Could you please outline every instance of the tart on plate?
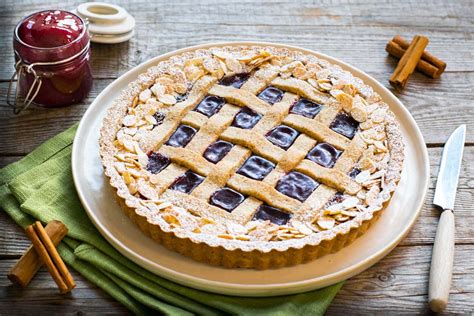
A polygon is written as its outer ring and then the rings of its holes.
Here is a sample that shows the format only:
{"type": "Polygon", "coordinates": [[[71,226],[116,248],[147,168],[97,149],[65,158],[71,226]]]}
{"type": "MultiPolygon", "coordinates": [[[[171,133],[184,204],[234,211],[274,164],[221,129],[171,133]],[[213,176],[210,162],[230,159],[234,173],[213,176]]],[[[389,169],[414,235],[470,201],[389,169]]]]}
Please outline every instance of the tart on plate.
{"type": "Polygon", "coordinates": [[[395,116],[379,96],[371,88],[348,72],[315,56],[288,49],[268,46],[231,46],[197,50],[172,57],[157,64],[130,84],[107,112],[100,134],[100,154],[105,171],[123,209],[142,231],[169,249],[199,261],[230,268],[276,268],[303,263],[340,249],[365,232],[391,198],[399,180],[404,158],[403,139],[395,116]]]}

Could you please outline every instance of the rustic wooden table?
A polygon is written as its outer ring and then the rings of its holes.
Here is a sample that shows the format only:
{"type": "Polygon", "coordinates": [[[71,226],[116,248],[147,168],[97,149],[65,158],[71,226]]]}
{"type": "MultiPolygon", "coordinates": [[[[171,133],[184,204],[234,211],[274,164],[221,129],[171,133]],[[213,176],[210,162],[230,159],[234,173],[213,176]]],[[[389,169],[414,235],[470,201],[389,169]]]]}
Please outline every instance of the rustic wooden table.
{"type": "MultiPolygon", "coordinates": [[[[405,91],[395,93],[408,108],[417,121],[425,138],[431,161],[431,180],[426,202],[420,217],[411,232],[391,254],[366,271],[347,281],[329,309],[328,314],[405,313],[424,313],[428,311],[427,303],[428,275],[432,246],[439,214],[432,204],[435,182],[443,144],[452,131],[460,124],[468,124],[464,158],[455,209],[456,219],[456,248],[453,280],[449,304],[446,313],[474,313],[474,192],[474,53],[474,3],[470,1],[395,1],[383,2],[367,0],[358,1],[328,0],[323,3],[280,1],[207,0],[199,3],[190,0],[173,3],[169,1],[120,1],[122,5],[137,18],[136,36],[127,43],[112,45],[93,45],[92,65],[95,79],[93,89],[88,98],[78,105],[57,109],[30,108],[20,116],[14,116],[6,103],[6,92],[13,69],[12,30],[21,17],[36,10],[54,8],[73,9],[79,2],[53,1],[3,0],[0,9],[0,167],[19,159],[44,141],[78,121],[97,94],[125,71],[154,56],[180,48],[210,41],[257,40],[285,43],[315,50],[341,59],[365,71],[390,88],[388,79],[397,62],[384,52],[385,43],[396,33],[410,39],[415,34],[424,34],[430,38],[429,51],[447,62],[448,69],[439,80],[432,80],[419,73],[413,74],[405,91]]],[[[128,313],[125,308],[76,273],[77,287],[70,295],[61,296],[47,272],[43,268],[27,289],[21,289],[10,284],[6,277],[7,272],[29,244],[24,234],[5,213],[0,212],[0,313],[37,313],[40,309],[44,312],[71,313],[128,313]]]]}

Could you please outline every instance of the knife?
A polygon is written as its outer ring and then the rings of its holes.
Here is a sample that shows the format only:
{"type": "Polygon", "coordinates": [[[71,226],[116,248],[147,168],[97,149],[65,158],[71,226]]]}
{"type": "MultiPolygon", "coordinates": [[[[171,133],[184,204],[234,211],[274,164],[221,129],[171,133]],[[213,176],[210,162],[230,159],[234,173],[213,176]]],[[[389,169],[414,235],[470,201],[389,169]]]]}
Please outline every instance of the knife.
{"type": "Polygon", "coordinates": [[[434,204],[442,209],[442,213],[438,225],[433,248],[429,282],[429,304],[431,309],[435,312],[440,312],[447,306],[452,274],[454,250],[454,216],[453,212],[456,193],[463,153],[466,130],[466,125],[461,125],[450,136],[444,147],[442,158],[437,180],[434,198],[434,204]]]}

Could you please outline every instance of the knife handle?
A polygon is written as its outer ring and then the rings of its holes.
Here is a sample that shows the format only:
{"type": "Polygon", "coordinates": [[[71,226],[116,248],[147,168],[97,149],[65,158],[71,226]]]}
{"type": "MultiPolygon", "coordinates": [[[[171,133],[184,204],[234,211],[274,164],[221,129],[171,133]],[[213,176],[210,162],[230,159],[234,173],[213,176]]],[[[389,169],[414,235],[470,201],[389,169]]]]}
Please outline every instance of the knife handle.
{"type": "Polygon", "coordinates": [[[454,216],[453,211],[448,209],[442,212],[438,225],[435,239],[433,249],[431,264],[429,284],[429,307],[435,312],[440,312],[447,306],[451,282],[453,265],[454,249],[455,242],[454,241],[454,216]]]}

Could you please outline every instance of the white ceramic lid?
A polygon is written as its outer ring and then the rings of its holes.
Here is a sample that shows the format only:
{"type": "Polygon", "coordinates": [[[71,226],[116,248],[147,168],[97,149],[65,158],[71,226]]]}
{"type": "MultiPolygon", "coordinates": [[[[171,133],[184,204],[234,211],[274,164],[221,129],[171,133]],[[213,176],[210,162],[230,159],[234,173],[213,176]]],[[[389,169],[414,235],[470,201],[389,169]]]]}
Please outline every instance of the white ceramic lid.
{"type": "Polygon", "coordinates": [[[77,13],[88,22],[88,29],[91,35],[91,41],[102,43],[119,43],[129,40],[134,35],[135,19],[123,8],[117,5],[100,2],[89,2],[81,4],[77,7],[77,13]]]}
{"type": "Polygon", "coordinates": [[[121,43],[127,41],[131,38],[132,38],[135,33],[134,29],[132,32],[122,34],[114,35],[113,35],[91,34],[91,41],[98,43],[107,44],[112,44],[121,43]]]}

